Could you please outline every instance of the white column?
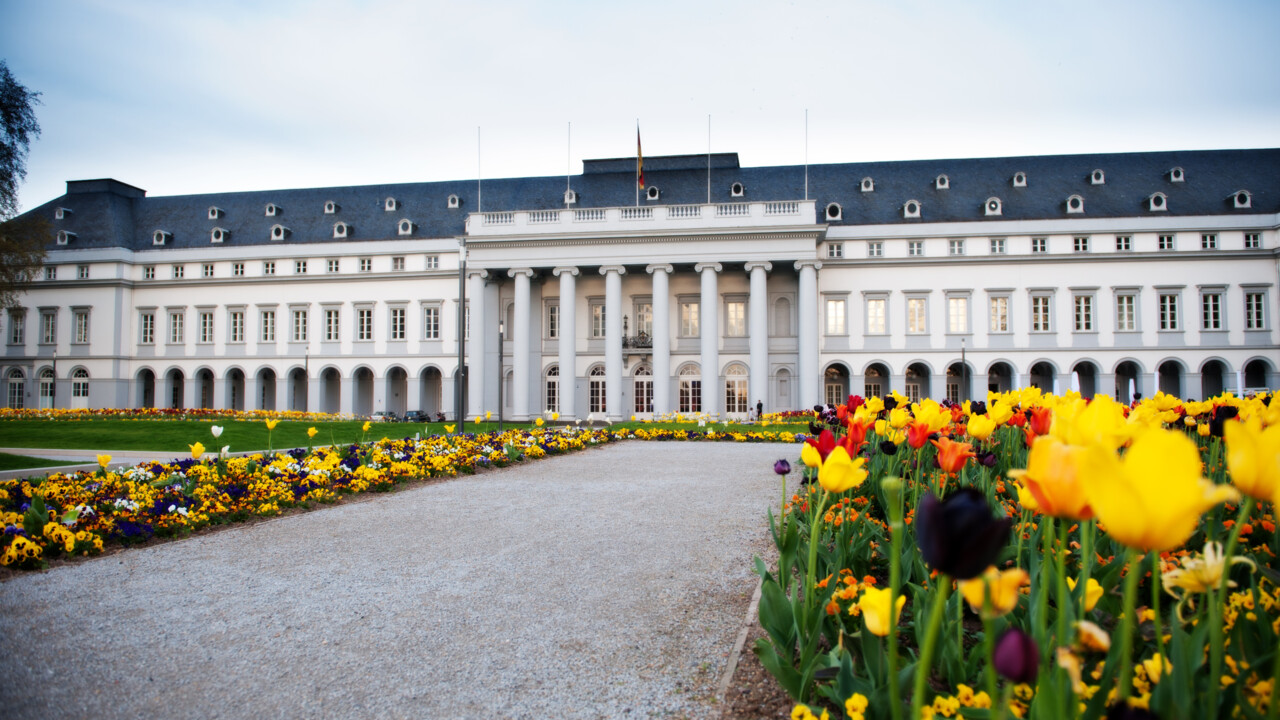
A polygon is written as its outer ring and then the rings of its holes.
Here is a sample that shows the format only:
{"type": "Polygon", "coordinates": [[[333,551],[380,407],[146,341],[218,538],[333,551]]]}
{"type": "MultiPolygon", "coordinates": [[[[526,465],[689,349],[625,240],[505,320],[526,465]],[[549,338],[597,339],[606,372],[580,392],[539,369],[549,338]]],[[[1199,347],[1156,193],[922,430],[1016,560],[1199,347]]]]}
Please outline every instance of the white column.
{"type": "Polygon", "coordinates": [[[513,338],[513,347],[512,420],[517,421],[528,421],[530,417],[529,407],[531,330],[530,325],[530,279],[534,272],[527,267],[508,270],[508,275],[515,279],[514,294],[514,328],[507,329],[513,338]]]}
{"type": "Polygon", "coordinates": [[[821,263],[815,260],[802,260],[795,263],[794,267],[799,272],[798,303],[799,330],[798,337],[798,361],[799,403],[802,408],[810,408],[822,401],[821,374],[819,370],[819,353],[817,291],[817,270],[821,267],[821,263]]]}
{"type": "Polygon", "coordinates": [[[489,276],[486,270],[468,271],[469,281],[468,293],[470,320],[470,333],[467,341],[468,395],[468,417],[473,418],[484,413],[485,366],[485,354],[488,336],[485,320],[485,279],[489,276]]]}
{"type": "MultiPolygon", "coordinates": [[[[764,400],[768,396],[769,376],[767,311],[768,307],[767,286],[767,272],[771,271],[772,265],[768,262],[749,262],[744,266],[750,277],[749,316],[749,356],[750,360],[749,377],[749,393],[748,404],[754,410],[755,404],[764,400]]],[[[776,408],[776,410],[785,410],[791,408],[776,408]]]]}
{"type": "Polygon", "coordinates": [[[557,267],[552,271],[560,280],[558,341],[559,359],[559,412],[562,420],[574,420],[576,413],[576,277],[580,272],[577,267],[557,267]]]}
{"type": "Polygon", "coordinates": [[[621,276],[626,272],[624,267],[619,265],[601,267],[599,271],[605,278],[606,291],[605,310],[606,331],[605,344],[606,398],[606,416],[612,420],[622,419],[622,385],[623,369],[622,346],[622,301],[621,276]]]}
{"type": "Polygon", "coordinates": [[[652,264],[645,269],[652,274],[652,296],[653,324],[652,328],[653,398],[654,413],[659,416],[671,412],[670,318],[669,299],[669,276],[673,271],[673,266],[669,264],[652,264]]]}
{"type": "Polygon", "coordinates": [[[718,351],[719,341],[718,318],[718,273],[723,269],[720,263],[698,263],[694,268],[701,276],[700,313],[700,349],[702,412],[710,414],[716,414],[721,406],[720,397],[722,393],[718,380],[718,351]]]}

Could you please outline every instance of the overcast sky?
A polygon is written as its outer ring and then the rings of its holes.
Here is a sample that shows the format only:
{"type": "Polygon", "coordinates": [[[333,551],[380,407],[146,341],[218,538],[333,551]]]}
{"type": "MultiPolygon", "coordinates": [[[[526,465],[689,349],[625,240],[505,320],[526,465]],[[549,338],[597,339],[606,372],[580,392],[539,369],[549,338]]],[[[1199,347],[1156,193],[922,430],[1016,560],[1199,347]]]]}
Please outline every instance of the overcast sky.
{"type": "Polygon", "coordinates": [[[31,148],[21,206],[31,208],[61,195],[68,179],[113,177],[157,195],[509,176],[578,174],[583,159],[634,155],[635,121],[641,122],[645,155],[700,153],[713,152],[737,151],[744,166],[799,164],[805,161],[805,113],[808,109],[808,161],[818,162],[1280,146],[1280,1],[1013,1],[669,2],[665,0],[524,2],[354,0],[199,2],[168,0],[0,0],[0,53],[20,82],[43,95],[36,114],[44,132],[31,148]]]}

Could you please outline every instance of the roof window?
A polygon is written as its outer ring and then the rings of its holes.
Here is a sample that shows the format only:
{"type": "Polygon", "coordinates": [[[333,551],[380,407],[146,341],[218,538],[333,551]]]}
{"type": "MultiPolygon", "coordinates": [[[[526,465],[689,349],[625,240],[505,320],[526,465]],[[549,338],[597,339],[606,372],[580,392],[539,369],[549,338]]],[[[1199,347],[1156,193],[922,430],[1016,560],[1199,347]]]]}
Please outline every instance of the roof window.
{"type": "Polygon", "coordinates": [[[172,237],[171,233],[161,230],[155,230],[153,233],[153,245],[160,246],[166,245],[167,241],[172,237]]]}
{"type": "Polygon", "coordinates": [[[743,197],[745,193],[745,188],[743,184],[739,182],[736,182],[731,185],[730,191],[731,197],[743,197]]]}
{"type": "Polygon", "coordinates": [[[944,174],[940,174],[935,179],[935,189],[940,190],[949,189],[949,180],[948,176],[944,174]]]}
{"type": "Polygon", "coordinates": [[[1151,195],[1147,198],[1148,210],[1152,212],[1156,212],[1167,211],[1167,198],[1163,193],[1157,192],[1151,195]]]}
{"type": "Polygon", "coordinates": [[[346,222],[339,221],[333,225],[333,238],[340,239],[347,238],[349,235],[350,227],[346,222]]]}
{"type": "Polygon", "coordinates": [[[649,185],[646,190],[646,199],[650,201],[658,200],[660,196],[660,191],[658,187],[653,185],[649,185]]]}
{"type": "Polygon", "coordinates": [[[56,220],[63,220],[67,218],[73,211],[71,209],[62,207],[57,207],[54,214],[56,220]]]}
{"type": "Polygon", "coordinates": [[[904,204],[902,209],[904,218],[921,218],[921,206],[920,202],[914,199],[910,199],[904,204]]]}
{"type": "Polygon", "coordinates": [[[64,230],[62,231],[58,231],[56,238],[57,245],[67,245],[77,237],[76,233],[64,230]]]}
{"type": "Polygon", "coordinates": [[[282,208],[274,203],[268,203],[265,207],[265,216],[270,217],[274,217],[282,214],[282,208]]]}
{"type": "Polygon", "coordinates": [[[1243,189],[1236,192],[1232,197],[1233,205],[1234,209],[1247,209],[1251,208],[1251,193],[1248,191],[1243,189]]]}
{"type": "Polygon", "coordinates": [[[207,218],[211,220],[220,218],[225,214],[223,210],[215,206],[208,207],[207,218]]]}
{"type": "Polygon", "coordinates": [[[564,201],[566,205],[576,204],[578,200],[578,193],[570,189],[565,191],[564,196],[564,201]]]}
{"type": "Polygon", "coordinates": [[[984,212],[985,216],[1002,216],[1002,203],[999,197],[992,197],[988,198],[984,206],[984,212]]]}
{"type": "Polygon", "coordinates": [[[387,197],[384,202],[384,211],[393,211],[397,209],[399,205],[396,199],[392,197],[387,197]]]}
{"type": "Polygon", "coordinates": [[[828,221],[838,221],[842,220],[842,207],[837,203],[832,202],[827,205],[825,209],[825,216],[828,221]]]}
{"type": "Polygon", "coordinates": [[[870,177],[864,177],[860,183],[860,191],[865,193],[874,191],[874,180],[870,177]]]}
{"type": "Polygon", "coordinates": [[[1071,195],[1066,202],[1067,212],[1070,214],[1079,214],[1084,213],[1084,199],[1079,195],[1071,195]]]}
{"type": "Polygon", "coordinates": [[[1027,173],[1019,171],[1013,175],[1012,182],[1012,186],[1018,188],[1027,187],[1027,173]]]}
{"type": "Polygon", "coordinates": [[[414,224],[411,220],[407,219],[401,219],[398,224],[398,234],[402,236],[407,236],[412,234],[414,229],[414,224]]]}
{"type": "Polygon", "coordinates": [[[448,209],[456,209],[460,207],[461,200],[458,195],[454,194],[448,195],[447,204],[448,209]]]}
{"type": "Polygon", "coordinates": [[[211,243],[215,243],[219,244],[224,242],[229,235],[229,231],[219,227],[215,227],[211,232],[211,243]]]}
{"type": "Polygon", "coordinates": [[[1185,174],[1183,168],[1179,167],[1174,167],[1168,171],[1168,177],[1170,182],[1177,183],[1185,182],[1185,174]]]}
{"type": "Polygon", "coordinates": [[[1090,176],[1090,181],[1092,185],[1101,185],[1105,184],[1105,173],[1100,169],[1095,169],[1090,176]]]}
{"type": "Polygon", "coordinates": [[[325,201],[323,212],[330,215],[338,213],[339,208],[338,204],[334,201],[325,201]]]}
{"type": "Polygon", "coordinates": [[[271,227],[270,238],[273,241],[277,241],[284,240],[290,232],[289,229],[282,225],[276,224],[271,227]]]}

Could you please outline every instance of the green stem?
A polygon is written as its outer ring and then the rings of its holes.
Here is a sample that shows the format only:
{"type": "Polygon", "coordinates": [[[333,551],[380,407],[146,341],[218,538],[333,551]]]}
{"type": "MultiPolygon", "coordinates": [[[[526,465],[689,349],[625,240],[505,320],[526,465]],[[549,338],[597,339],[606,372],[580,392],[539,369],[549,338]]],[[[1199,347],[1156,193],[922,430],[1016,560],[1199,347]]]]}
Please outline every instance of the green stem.
{"type": "Polygon", "coordinates": [[[1069,596],[1066,580],[1066,566],[1068,526],[1068,522],[1064,519],[1059,523],[1058,532],[1059,548],[1055,554],[1058,606],[1057,610],[1056,641],[1056,646],[1067,646],[1069,643],[1067,639],[1067,616],[1065,612],[1066,601],[1069,596]]]}
{"type": "Polygon", "coordinates": [[[1008,713],[1009,707],[1011,703],[1014,690],[1014,684],[1006,680],[995,720],[1004,720],[1008,713]]]}
{"type": "MultiPolygon", "coordinates": [[[[1042,656],[1042,661],[1046,661],[1051,644],[1048,640],[1047,615],[1048,605],[1047,599],[1038,603],[1035,613],[1034,626],[1035,638],[1041,650],[1042,656]]],[[[1044,580],[1046,569],[1043,562],[1052,556],[1052,544],[1054,533],[1054,518],[1042,515],[1038,529],[1041,534],[1042,550],[1039,580],[1047,590],[1047,585],[1044,580]]]]}
{"type": "Polygon", "coordinates": [[[1021,561],[1021,550],[1023,543],[1023,538],[1027,521],[1028,511],[1021,509],[1019,513],[1019,520],[1015,530],[1017,538],[1014,562],[1014,567],[1025,567],[1021,561]]]}
{"type": "Polygon", "coordinates": [[[1152,576],[1151,599],[1154,618],[1154,624],[1156,647],[1156,652],[1161,659],[1158,669],[1159,677],[1151,679],[1153,685],[1163,678],[1163,664],[1167,659],[1164,648],[1163,633],[1163,627],[1160,604],[1162,591],[1162,585],[1160,563],[1160,556],[1158,552],[1150,553],[1152,561],[1151,567],[1152,576]]]}
{"type": "Polygon", "coordinates": [[[984,652],[986,662],[985,673],[988,696],[994,701],[997,694],[997,676],[994,663],[994,649],[995,645],[994,630],[994,623],[991,616],[990,583],[986,581],[984,589],[984,610],[983,614],[984,652]]]}
{"type": "Polygon", "coordinates": [[[1255,501],[1252,497],[1246,496],[1229,535],[1223,554],[1224,567],[1216,591],[1207,599],[1210,619],[1210,656],[1209,709],[1210,716],[1216,717],[1218,713],[1218,698],[1223,661],[1224,645],[1222,618],[1227,600],[1227,593],[1231,564],[1230,560],[1236,548],[1242,527],[1254,508],[1255,501]]]}
{"type": "Polygon", "coordinates": [[[1120,663],[1120,671],[1118,692],[1120,702],[1124,702],[1129,698],[1132,688],[1131,678],[1133,669],[1132,657],[1133,633],[1135,626],[1136,602],[1139,580],[1142,572],[1140,560],[1141,556],[1131,548],[1126,550],[1125,563],[1127,567],[1123,599],[1123,616],[1120,630],[1121,649],[1116,661],[1120,663]]]}
{"type": "Polygon", "coordinates": [[[923,705],[925,687],[931,669],[931,665],[940,627],[951,585],[951,578],[943,573],[939,573],[936,579],[939,589],[929,616],[925,639],[915,673],[913,696],[911,707],[912,712],[918,714],[923,705]]]}
{"type": "Polygon", "coordinates": [[[804,627],[808,627],[808,613],[816,605],[815,583],[817,548],[819,539],[821,512],[826,500],[826,491],[823,490],[818,503],[811,514],[810,539],[804,601],[805,612],[804,617],[805,623],[804,627]]]}
{"type": "Polygon", "coordinates": [[[1078,619],[1083,620],[1085,616],[1087,603],[1088,587],[1093,561],[1093,539],[1095,527],[1094,522],[1091,518],[1090,520],[1083,521],[1081,528],[1082,545],[1081,554],[1081,570],[1077,587],[1079,591],[1078,619]]]}
{"type": "MultiPolygon", "coordinates": [[[[889,496],[888,500],[891,524],[890,593],[890,606],[891,612],[895,609],[901,586],[901,557],[903,537],[903,517],[901,481],[894,478],[895,484],[886,483],[889,496]]],[[[902,720],[902,706],[898,675],[899,629],[897,621],[890,624],[888,655],[889,671],[888,677],[890,705],[893,720],[902,720]]]]}

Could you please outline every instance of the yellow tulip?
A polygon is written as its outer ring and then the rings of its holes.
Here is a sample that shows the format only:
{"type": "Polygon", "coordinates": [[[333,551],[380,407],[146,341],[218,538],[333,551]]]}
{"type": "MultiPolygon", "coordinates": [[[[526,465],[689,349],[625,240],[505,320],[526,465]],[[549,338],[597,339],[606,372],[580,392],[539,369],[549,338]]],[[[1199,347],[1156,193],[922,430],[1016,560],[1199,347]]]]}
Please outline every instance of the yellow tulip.
{"type": "Polygon", "coordinates": [[[539,417],[535,419],[535,425],[538,427],[542,427],[544,424],[544,420],[540,417],[539,417]]]}
{"type": "Polygon", "coordinates": [[[967,431],[970,436],[978,440],[986,440],[994,431],[997,424],[986,415],[974,415],[970,419],[967,425],[967,431]]]}
{"type": "Polygon", "coordinates": [[[959,590],[975,612],[983,613],[986,599],[986,586],[990,585],[990,613],[988,617],[1000,617],[1010,612],[1016,607],[1020,596],[1019,588],[1030,583],[1028,572],[1019,568],[999,572],[993,565],[983,575],[959,583],[959,590]]]}
{"type": "Polygon", "coordinates": [[[890,620],[890,600],[891,592],[889,588],[881,589],[866,587],[858,602],[858,606],[863,616],[867,630],[876,636],[884,637],[889,634],[892,626],[897,624],[906,599],[904,595],[899,595],[895,604],[892,620],[890,620]]]}
{"type": "Polygon", "coordinates": [[[371,422],[369,421],[365,421],[362,426],[362,430],[363,432],[367,432],[369,431],[371,427],[371,422]]]}
{"type": "Polygon", "coordinates": [[[1200,517],[1205,511],[1222,502],[1238,498],[1238,493],[1228,486],[1217,486],[1202,478],[1199,452],[1194,443],[1180,432],[1155,429],[1144,433],[1136,439],[1122,459],[1106,447],[1092,446],[1082,456],[1078,472],[1091,508],[1112,538],[1128,547],[1143,551],[1166,551],[1184,544],[1194,531],[1200,517]]]}
{"type": "Polygon", "coordinates": [[[479,424],[483,422],[483,417],[478,415],[477,415],[474,420],[475,424],[479,424]]]}
{"type": "Polygon", "coordinates": [[[314,426],[308,428],[307,432],[308,438],[313,438],[319,432],[314,426]]]}
{"type": "Polygon", "coordinates": [[[492,412],[490,411],[486,411],[485,415],[485,419],[488,420],[492,418],[492,412]]]}
{"type": "Polygon", "coordinates": [[[910,413],[904,407],[897,407],[890,412],[889,423],[894,429],[900,429],[906,426],[911,419],[910,413]]]}
{"type": "Polygon", "coordinates": [[[560,417],[558,412],[553,412],[550,418],[554,421],[558,421],[559,417],[560,417]]]}
{"type": "Polygon", "coordinates": [[[1028,466],[1025,470],[1012,468],[1008,474],[1011,478],[1021,481],[1034,498],[1038,512],[1055,517],[1082,520],[1091,518],[1093,514],[1079,476],[1080,462],[1087,448],[1066,444],[1050,434],[1037,437],[1028,456],[1028,466]]]}
{"type": "Polygon", "coordinates": [[[195,444],[189,445],[191,455],[194,460],[199,460],[205,452],[205,446],[201,443],[197,441],[195,444]]]}
{"type": "Polygon", "coordinates": [[[862,484],[869,473],[863,467],[867,459],[860,457],[853,461],[843,447],[837,447],[828,456],[821,466],[818,477],[820,485],[829,492],[839,493],[862,484]]]}
{"type": "Polygon", "coordinates": [[[112,459],[112,455],[102,454],[98,454],[97,457],[97,461],[101,468],[105,470],[110,463],[112,459]]]}
{"type": "Polygon", "coordinates": [[[1142,661],[1141,665],[1144,669],[1151,684],[1158,684],[1163,675],[1171,675],[1173,668],[1172,664],[1158,653],[1146,660],[1142,661]]]}
{"type": "Polygon", "coordinates": [[[454,431],[456,426],[452,424],[445,424],[444,428],[447,434],[452,434],[454,431]]]}
{"type": "Polygon", "coordinates": [[[807,443],[802,446],[801,458],[802,462],[807,466],[811,468],[819,468],[822,464],[821,456],[817,449],[807,443]]]}
{"type": "MultiPolygon", "coordinates": [[[[1087,582],[1084,597],[1085,611],[1088,612],[1092,611],[1103,594],[1104,590],[1097,580],[1091,577],[1087,582]]],[[[1076,579],[1068,577],[1066,581],[1071,591],[1075,590],[1077,583],[1076,579]]]]}
{"type": "Polygon", "coordinates": [[[1013,410],[1007,405],[1003,403],[997,403],[989,406],[987,415],[997,426],[1004,425],[1013,415],[1013,410]]]}
{"type": "Polygon", "coordinates": [[[277,426],[280,421],[277,419],[269,419],[265,421],[266,428],[270,431],[273,430],[277,426]]]}
{"type": "Polygon", "coordinates": [[[1280,425],[1273,425],[1264,430],[1259,419],[1254,417],[1243,422],[1230,420],[1224,424],[1223,432],[1226,443],[1226,460],[1232,482],[1241,492],[1258,500],[1269,501],[1280,491],[1280,425]]]}

